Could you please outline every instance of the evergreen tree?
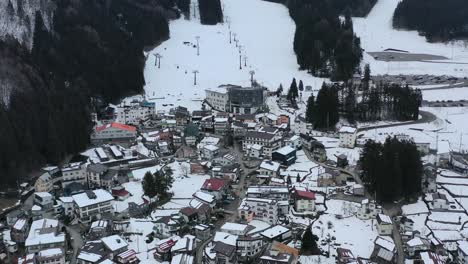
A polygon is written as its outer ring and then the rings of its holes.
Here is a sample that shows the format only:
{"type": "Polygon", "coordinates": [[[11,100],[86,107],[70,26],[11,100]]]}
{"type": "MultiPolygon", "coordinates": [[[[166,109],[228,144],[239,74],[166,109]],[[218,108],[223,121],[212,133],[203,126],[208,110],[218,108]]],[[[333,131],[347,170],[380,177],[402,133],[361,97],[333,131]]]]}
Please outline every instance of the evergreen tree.
{"type": "Polygon", "coordinates": [[[370,65],[368,64],[366,64],[364,70],[363,84],[363,88],[364,90],[368,90],[369,88],[371,73],[370,69],[370,65]]]}
{"type": "Polygon", "coordinates": [[[300,183],[301,182],[301,178],[299,173],[298,173],[296,178],[296,182],[300,183]]]}
{"type": "Polygon", "coordinates": [[[149,171],[145,173],[142,183],[143,193],[151,198],[152,198],[157,195],[156,188],[157,190],[156,185],[155,178],[149,171]]]}
{"type": "Polygon", "coordinates": [[[276,92],[278,98],[279,97],[280,97],[283,91],[283,87],[281,83],[276,92]]]}
{"type": "Polygon", "coordinates": [[[348,121],[348,122],[353,123],[355,122],[356,106],[357,105],[355,91],[354,92],[354,87],[352,85],[348,85],[346,90],[346,94],[344,100],[344,106],[345,116],[348,121]]]}
{"type": "Polygon", "coordinates": [[[299,81],[299,86],[298,87],[299,91],[302,91],[300,92],[304,91],[304,86],[302,80],[299,81]]]}
{"type": "Polygon", "coordinates": [[[309,123],[313,123],[315,118],[315,98],[313,94],[308,98],[306,112],[306,122],[309,123]]]}
{"type": "Polygon", "coordinates": [[[12,18],[13,20],[15,13],[15,11],[12,3],[11,0],[8,0],[7,7],[7,13],[11,20],[12,18]]]}
{"type": "Polygon", "coordinates": [[[288,91],[287,98],[293,105],[296,101],[297,96],[298,98],[298,89],[297,85],[296,80],[297,79],[293,78],[292,82],[288,91]]]}
{"type": "Polygon", "coordinates": [[[312,234],[311,227],[312,226],[308,226],[305,231],[302,238],[302,245],[300,253],[302,255],[315,255],[320,254],[320,251],[317,245],[318,238],[316,235],[312,234]]]}

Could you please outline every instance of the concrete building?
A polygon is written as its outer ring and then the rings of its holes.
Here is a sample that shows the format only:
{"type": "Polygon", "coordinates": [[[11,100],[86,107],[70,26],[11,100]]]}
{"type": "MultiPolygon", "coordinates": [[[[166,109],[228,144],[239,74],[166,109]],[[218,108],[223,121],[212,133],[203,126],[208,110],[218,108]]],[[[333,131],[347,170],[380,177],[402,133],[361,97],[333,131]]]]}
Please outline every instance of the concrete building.
{"type": "Polygon", "coordinates": [[[339,135],[340,143],[339,142],[340,147],[350,148],[354,148],[356,141],[357,129],[353,127],[352,127],[345,126],[341,127],[339,131],[339,135]]]}
{"type": "Polygon", "coordinates": [[[137,134],[136,127],[131,126],[115,122],[109,124],[101,126],[95,128],[93,133],[91,135],[91,142],[97,144],[107,142],[127,142],[135,140],[137,134]]]}
{"type": "Polygon", "coordinates": [[[74,162],[76,163],[71,163],[61,169],[62,173],[62,188],[66,188],[69,184],[74,183],[78,183],[84,185],[82,186],[87,186],[87,177],[86,164],[83,162],[74,162]]]}
{"type": "Polygon", "coordinates": [[[104,215],[113,213],[113,208],[110,201],[114,200],[113,196],[108,192],[101,189],[92,191],[88,191],[78,194],[72,196],[75,204],[75,213],[81,223],[89,223],[95,220],[101,219],[104,215]]]}
{"type": "Polygon", "coordinates": [[[249,222],[255,219],[260,220],[266,222],[270,224],[276,224],[278,219],[278,205],[277,201],[272,199],[250,198],[244,198],[241,203],[238,209],[240,219],[249,222]]]}
{"type": "Polygon", "coordinates": [[[259,178],[274,178],[279,176],[280,164],[276,162],[268,160],[264,160],[260,165],[259,169],[258,170],[259,174],[258,175],[259,178]]]}
{"type": "Polygon", "coordinates": [[[51,192],[53,189],[53,179],[51,175],[47,172],[45,172],[37,179],[34,185],[35,191],[38,192],[51,192]]]}
{"type": "Polygon", "coordinates": [[[150,102],[145,101],[127,105],[119,105],[115,110],[116,119],[115,120],[116,122],[124,124],[139,125],[141,121],[154,117],[156,115],[155,106],[155,102],[150,102]]]}
{"type": "Polygon", "coordinates": [[[280,144],[279,135],[277,138],[276,134],[263,132],[253,131],[249,131],[246,135],[243,142],[243,151],[247,151],[248,147],[252,145],[258,145],[262,146],[263,149],[262,154],[265,158],[271,158],[273,152],[279,148],[280,148],[280,144]]]}
{"type": "Polygon", "coordinates": [[[296,212],[311,212],[315,211],[315,193],[311,192],[312,191],[297,189],[297,188],[292,191],[291,197],[294,201],[294,207],[296,212]]]}
{"type": "Polygon", "coordinates": [[[205,90],[206,96],[206,101],[216,110],[225,112],[228,111],[228,104],[229,98],[228,91],[223,87],[221,86],[217,88],[207,89],[205,90]]]}
{"type": "Polygon", "coordinates": [[[60,232],[60,228],[58,220],[52,219],[41,219],[33,222],[30,227],[29,234],[25,242],[26,251],[29,253],[35,253],[45,249],[58,248],[65,248],[66,243],[65,238],[65,234],[60,232]]]}
{"type": "Polygon", "coordinates": [[[377,223],[376,224],[379,235],[391,235],[393,230],[393,226],[391,218],[389,216],[379,213],[376,218],[377,219],[377,223]]]}

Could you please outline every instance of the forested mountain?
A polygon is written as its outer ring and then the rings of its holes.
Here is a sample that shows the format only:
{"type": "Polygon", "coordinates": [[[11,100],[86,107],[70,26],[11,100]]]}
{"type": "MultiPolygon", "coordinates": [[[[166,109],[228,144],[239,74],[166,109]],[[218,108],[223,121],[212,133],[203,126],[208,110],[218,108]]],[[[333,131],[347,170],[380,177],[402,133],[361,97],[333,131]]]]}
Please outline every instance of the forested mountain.
{"type": "Polygon", "coordinates": [[[346,14],[343,23],[339,17],[341,10],[337,10],[333,5],[333,1],[319,0],[290,0],[287,3],[291,17],[296,22],[296,30],[294,40],[294,48],[300,68],[308,71],[317,76],[326,77],[330,77],[334,80],[346,80],[352,77],[362,58],[362,51],[360,45],[360,39],[356,37],[353,31],[353,26],[349,10],[346,14]]]}
{"type": "Polygon", "coordinates": [[[468,1],[464,0],[449,0],[445,1],[435,0],[403,0],[398,4],[393,17],[393,27],[398,28],[416,30],[425,36],[430,41],[445,41],[460,38],[468,38],[468,1]]]}
{"type": "Polygon", "coordinates": [[[157,44],[169,37],[168,19],[178,15],[174,8],[174,0],[79,0],[52,0],[55,6],[53,28],[47,27],[41,12],[36,12],[32,49],[30,50],[13,38],[4,38],[0,43],[0,87],[10,87],[9,100],[0,104],[0,173],[3,183],[13,184],[27,172],[46,162],[59,162],[66,154],[75,153],[85,147],[88,142],[91,126],[89,113],[92,106],[90,98],[97,98],[103,101],[112,101],[126,95],[141,92],[144,84],[143,70],[145,59],[142,51],[145,46],[157,44]]]}
{"type": "Polygon", "coordinates": [[[200,15],[200,21],[202,24],[209,25],[214,25],[223,21],[223,16],[221,4],[220,0],[198,0],[200,15]]]}

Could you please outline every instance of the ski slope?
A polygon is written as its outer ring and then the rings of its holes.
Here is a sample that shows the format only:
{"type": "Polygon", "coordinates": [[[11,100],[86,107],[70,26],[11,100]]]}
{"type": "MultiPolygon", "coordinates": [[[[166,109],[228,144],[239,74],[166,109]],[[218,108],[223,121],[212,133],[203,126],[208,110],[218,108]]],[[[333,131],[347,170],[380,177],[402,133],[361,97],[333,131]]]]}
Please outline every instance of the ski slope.
{"type": "MultiPolygon", "coordinates": [[[[395,8],[400,0],[379,0],[366,18],[353,18],[354,29],[356,33],[361,39],[362,48],[367,52],[383,51],[388,48],[404,50],[413,53],[423,53],[444,56],[448,58],[447,62],[468,63],[468,49],[465,43],[460,41],[447,43],[430,43],[426,41],[425,37],[418,35],[418,31],[396,30],[392,28],[392,19],[395,8]]],[[[425,74],[463,76],[468,75],[468,64],[439,63],[419,62],[392,62],[378,61],[366,53],[364,53],[364,61],[371,65],[372,74],[425,74]]]]}
{"type": "Polygon", "coordinates": [[[146,83],[145,90],[147,98],[156,103],[157,110],[166,110],[179,105],[187,107],[191,110],[200,109],[202,100],[205,96],[205,89],[217,87],[222,84],[250,85],[250,71],[255,71],[254,79],[271,90],[276,90],[282,82],[286,93],[293,77],[299,80],[303,80],[305,86],[310,84],[316,91],[321,85],[324,79],[316,78],[304,71],[299,71],[293,48],[295,25],[289,16],[287,8],[280,4],[273,3],[260,0],[224,0],[223,4],[225,23],[213,26],[201,25],[198,19],[192,16],[189,21],[181,18],[170,22],[170,39],[166,41],[147,54],[147,60],[145,70],[145,77],[146,83]],[[160,69],[155,63],[155,53],[161,54],[160,69]],[[199,56],[196,49],[197,38],[199,35],[199,56]],[[194,84],[194,70],[198,71],[196,84],[194,84]],[[233,37],[238,41],[237,47],[233,37]],[[239,58],[241,63],[242,70],[239,64],[239,58]]]}

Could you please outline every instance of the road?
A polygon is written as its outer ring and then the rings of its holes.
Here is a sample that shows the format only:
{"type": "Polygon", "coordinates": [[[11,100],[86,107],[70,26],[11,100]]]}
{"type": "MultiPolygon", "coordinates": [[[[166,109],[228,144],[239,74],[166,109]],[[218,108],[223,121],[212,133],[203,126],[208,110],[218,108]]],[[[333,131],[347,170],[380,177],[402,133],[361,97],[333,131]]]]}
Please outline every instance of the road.
{"type": "MultiPolygon", "coordinates": [[[[393,225],[393,231],[392,229],[393,238],[397,251],[397,263],[400,264],[404,264],[405,262],[405,254],[402,240],[398,225],[396,221],[392,221],[393,225]]],[[[392,218],[395,216],[401,215],[401,206],[398,204],[387,204],[383,206],[383,211],[384,213],[392,218]]]]}
{"type": "Polygon", "coordinates": [[[417,120],[413,121],[391,124],[380,125],[365,127],[358,128],[357,131],[358,133],[361,132],[375,129],[384,128],[394,127],[410,125],[428,123],[435,121],[438,117],[429,112],[420,110],[419,112],[421,116],[421,118],[417,120]]]}
{"type": "Polygon", "coordinates": [[[80,233],[77,229],[80,229],[66,226],[66,229],[72,240],[73,253],[72,257],[70,261],[70,264],[74,264],[76,263],[77,255],[79,250],[83,245],[84,244],[83,239],[80,233]]]}

